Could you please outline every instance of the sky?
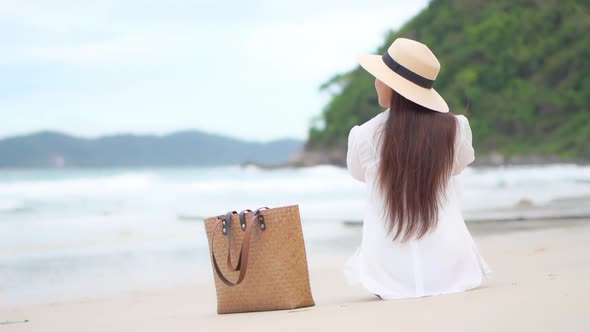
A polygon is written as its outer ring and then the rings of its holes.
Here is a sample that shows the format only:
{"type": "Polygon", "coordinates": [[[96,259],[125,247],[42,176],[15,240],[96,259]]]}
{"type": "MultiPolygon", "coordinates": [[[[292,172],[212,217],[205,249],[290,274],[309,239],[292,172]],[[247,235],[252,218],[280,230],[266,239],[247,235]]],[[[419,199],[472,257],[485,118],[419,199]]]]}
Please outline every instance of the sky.
{"type": "Polygon", "coordinates": [[[104,0],[99,1],[25,0],[0,2],[0,138],[43,130],[56,130],[83,137],[94,137],[116,133],[161,134],[193,129],[255,141],[265,141],[283,138],[306,139],[312,119],[320,114],[330,96],[318,87],[334,75],[354,68],[356,56],[361,53],[374,53],[389,29],[397,29],[426,6],[429,1],[373,0],[356,1],[340,0],[260,0],[238,1],[190,0],[104,0]]]}

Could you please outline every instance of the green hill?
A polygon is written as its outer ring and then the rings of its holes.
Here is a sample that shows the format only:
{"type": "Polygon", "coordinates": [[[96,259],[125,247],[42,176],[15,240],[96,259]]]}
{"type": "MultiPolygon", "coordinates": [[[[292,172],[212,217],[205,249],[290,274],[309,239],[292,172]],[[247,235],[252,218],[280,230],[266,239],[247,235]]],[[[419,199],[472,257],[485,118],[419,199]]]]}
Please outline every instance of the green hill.
{"type": "MultiPolygon", "coordinates": [[[[441,71],[434,87],[445,97],[453,113],[467,114],[473,130],[474,144],[480,156],[493,152],[508,156],[536,156],[575,160],[589,160],[590,154],[590,1],[515,0],[433,0],[428,7],[397,31],[389,33],[383,45],[375,51],[381,55],[396,37],[404,37],[418,40],[428,45],[441,61],[441,71]]],[[[354,70],[337,75],[320,87],[327,91],[336,91],[310,130],[306,149],[311,151],[329,148],[338,150],[345,149],[348,132],[353,125],[365,122],[380,111],[374,90],[374,78],[358,66],[354,70]]]]}

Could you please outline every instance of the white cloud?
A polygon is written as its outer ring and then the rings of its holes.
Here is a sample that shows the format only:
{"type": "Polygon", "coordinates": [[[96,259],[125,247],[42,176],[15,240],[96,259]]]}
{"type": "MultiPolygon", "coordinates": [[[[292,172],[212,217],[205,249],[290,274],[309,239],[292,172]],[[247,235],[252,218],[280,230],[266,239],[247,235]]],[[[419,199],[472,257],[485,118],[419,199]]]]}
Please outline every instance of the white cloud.
{"type": "Polygon", "coordinates": [[[0,24],[6,27],[0,35],[6,42],[0,46],[0,64],[10,67],[13,74],[0,77],[0,85],[13,87],[0,93],[0,108],[4,125],[0,135],[50,128],[83,135],[94,135],[124,131],[160,133],[182,128],[197,128],[252,139],[269,139],[287,136],[305,138],[310,118],[319,113],[326,99],[316,91],[319,85],[336,73],[353,68],[356,53],[374,51],[382,42],[385,31],[399,26],[426,5],[427,0],[411,2],[378,0],[361,2],[328,0],[320,2],[308,0],[298,2],[261,0],[245,2],[194,1],[182,0],[158,1],[102,1],[96,2],[55,0],[51,2],[0,2],[0,24]],[[251,130],[255,124],[260,130],[251,130]]]}

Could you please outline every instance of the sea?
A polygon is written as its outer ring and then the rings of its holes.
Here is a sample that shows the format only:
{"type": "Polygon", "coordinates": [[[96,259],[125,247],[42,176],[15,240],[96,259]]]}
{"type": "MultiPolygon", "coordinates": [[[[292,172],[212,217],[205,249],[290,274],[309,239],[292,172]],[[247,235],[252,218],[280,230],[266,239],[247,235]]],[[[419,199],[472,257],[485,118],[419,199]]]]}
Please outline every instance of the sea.
{"type": "MultiPolygon", "coordinates": [[[[129,291],[169,287],[200,282],[213,282],[203,218],[222,214],[230,210],[255,209],[262,206],[273,207],[299,204],[310,265],[317,264],[339,247],[352,248],[350,241],[358,242],[360,229],[344,225],[343,221],[361,220],[365,203],[365,186],[348,175],[347,169],[331,166],[319,166],[306,168],[265,170],[255,167],[226,166],[199,168],[11,170],[0,170],[0,306],[51,302],[113,294],[129,291]]],[[[535,205],[547,204],[555,200],[590,196],[590,166],[561,164],[557,165],[467,168],[460,176],[464,187],[463,207],[466,212],[487,211],[512,207],[524,200],[535,205]]]]}

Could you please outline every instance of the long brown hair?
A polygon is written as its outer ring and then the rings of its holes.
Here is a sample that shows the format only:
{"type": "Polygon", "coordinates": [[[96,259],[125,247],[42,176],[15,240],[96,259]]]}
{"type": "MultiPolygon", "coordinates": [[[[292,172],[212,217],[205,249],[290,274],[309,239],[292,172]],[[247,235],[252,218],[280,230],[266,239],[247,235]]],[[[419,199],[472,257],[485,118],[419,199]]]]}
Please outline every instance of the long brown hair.
{"type": "Polygon", "coordinates": [[[420,238],[436,227],[439,207],[444,195],[444,189],[450,177],[453,165],[454,147],[457,123],[453,114],[432,111],[413,102],[393,91],[388,118],[384,125],[378,180],[386,204],[385,217],[388,235],[395,229],[394,241],[402,236],[402,242],[414,238],[420,238]]]}

